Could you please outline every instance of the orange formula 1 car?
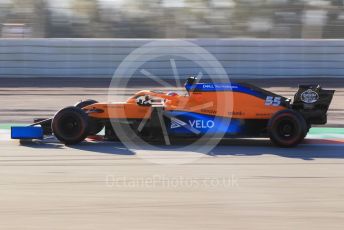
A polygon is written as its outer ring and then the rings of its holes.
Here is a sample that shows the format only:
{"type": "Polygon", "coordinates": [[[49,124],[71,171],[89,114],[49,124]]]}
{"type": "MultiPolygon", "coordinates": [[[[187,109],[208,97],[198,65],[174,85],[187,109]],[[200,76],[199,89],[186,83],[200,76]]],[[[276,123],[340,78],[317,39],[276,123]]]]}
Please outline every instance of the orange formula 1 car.
{"type": "Polygon", "coordinates": [[[105,128],[105,139],[116,140],[123,134],[116,130],[116,125],[124,125],[128,129],[132,129],[134,134],[147,141],[160,139],[164,137],[198,138],[203,137],[214,138],[245,137],[269,137],[274,144],[283,147],[290,147],[299,144],[304,138],[312,125],[327,124],[327,112],[335,90],[324,90],[318,85],[301,85],[293,100],[284,97],[251,85],[243,83],[198,83],[196,77],[191,77],[185,82],[186,94],[182,95],[172,92],[167,93],[156,91],[143,90],[136,93],[125,102],[101,103],[91,100],[82,101],[74,106],[67,107],[57,112],[53,118],[49,119],[37,120],[31,126],[23,127],[12,127],[12,139],[39,139],[46,135],[53,135],[63,143],[70,145],[80,143],[87,137],[98,133],[105,128]]]}

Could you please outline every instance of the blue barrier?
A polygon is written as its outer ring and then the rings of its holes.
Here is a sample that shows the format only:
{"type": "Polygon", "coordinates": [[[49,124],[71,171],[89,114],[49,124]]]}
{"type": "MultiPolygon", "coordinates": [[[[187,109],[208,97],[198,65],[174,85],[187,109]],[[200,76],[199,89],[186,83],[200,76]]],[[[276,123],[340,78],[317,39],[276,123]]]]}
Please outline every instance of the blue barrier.
{"type": "MultiPolygon", "coordinates": [[[[314,40],[292,39],[192,39],[186,40],[200,46],[213,55],[222,65],[228,75],[233,78],[263,78],[286,77],[336,77],[340,78],[344,76],[344,40],[314,40]]],[[[94,77],[111,78],[120,64],[132,51],[150,42],[160,40],[146,39],[0,39],[0,77],[94,77]]],[[[160,78],[167,78],[173,76],[170,59],[174,59],[180,76],[185,77],[192,74],[196,74],[203,68],[190,61],[177,55],[182,54],[180,49],[171,49],[177,40],[169,39],[167,43],[157,49],[153,55],[168,50],[171,55],[158,57],[148,62],[136,61],[147,71],[160,78]]],[[[136,77],[147,78],[138,70],[134,76],[136,77]]],[[[209,75],[215,75],[219,71],[215,68],[210,70],[209,75]]],[[[208,59],[200,61],[206,63],[208,59]]]]}

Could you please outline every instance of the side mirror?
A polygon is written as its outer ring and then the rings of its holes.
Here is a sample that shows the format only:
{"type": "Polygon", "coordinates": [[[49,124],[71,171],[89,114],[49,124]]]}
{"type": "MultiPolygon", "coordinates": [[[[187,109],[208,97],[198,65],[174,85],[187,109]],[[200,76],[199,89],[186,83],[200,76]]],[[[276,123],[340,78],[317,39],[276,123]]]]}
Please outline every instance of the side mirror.
{"type": "Polygon", "coordinates": [[[186,80],[186,81],[184,85],[186,86],[187,85],[193,85],[196,81],[197,83],[197,77],[196,76],[192,76],[190,77],[186,80]]]}
{"type": "Polygon", "coordinates": [[[196,83],[197,83],[198,80],[196,76],[193,76],[189,77],[186,81],[184,85],[185,88],[189,95],[190,90],[191,92],[193,87],[192,86],[196,83]]]}

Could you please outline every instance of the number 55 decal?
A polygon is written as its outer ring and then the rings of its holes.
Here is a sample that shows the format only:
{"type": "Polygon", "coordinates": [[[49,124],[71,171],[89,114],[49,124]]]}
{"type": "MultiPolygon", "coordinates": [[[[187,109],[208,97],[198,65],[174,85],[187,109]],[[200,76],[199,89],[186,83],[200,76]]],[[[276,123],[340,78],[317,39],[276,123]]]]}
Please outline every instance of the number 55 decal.
{"type": "Polygon", "coordinates": [[[266,106],[279,106],[281,103],[281,97],[277,97],[267,96],[265,103],[266,106]]]}

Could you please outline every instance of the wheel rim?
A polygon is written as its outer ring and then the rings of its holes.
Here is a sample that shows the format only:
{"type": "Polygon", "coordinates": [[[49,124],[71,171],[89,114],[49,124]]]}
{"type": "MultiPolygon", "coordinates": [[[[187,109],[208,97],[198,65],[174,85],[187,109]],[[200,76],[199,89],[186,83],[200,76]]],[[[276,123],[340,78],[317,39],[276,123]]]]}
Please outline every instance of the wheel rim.
{"type": "Polygon", "coordinates": [[[293,121],[288,119],[289,120],[286,120],[280,121],[278,125],[277,126],[277,133],[280,138],[286,140],[290,140],[294,138],[295,136],[297,127],[293,121]]]}
{"type": "Polygon", "coordinates": [[[77,117],[73,116],[66,116],[62,118],[60,122],[60,129],[64,136],[69,137],[74,137],[80,134],[82,128],[80,122],[80,121],[77,117]]]}

